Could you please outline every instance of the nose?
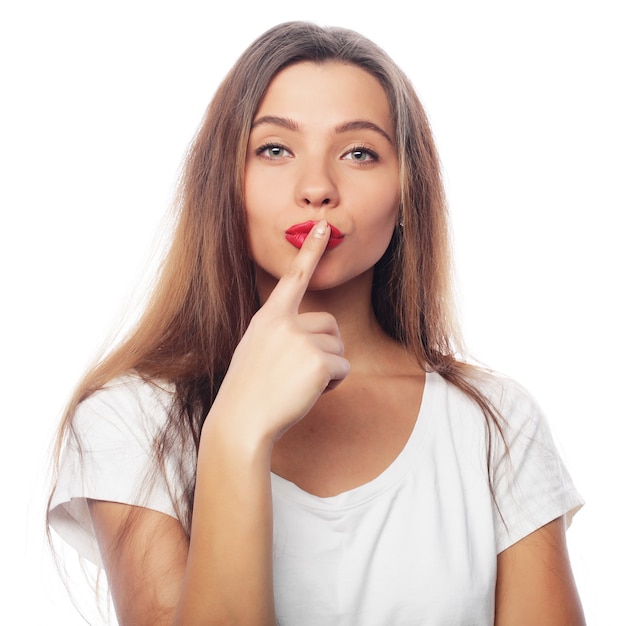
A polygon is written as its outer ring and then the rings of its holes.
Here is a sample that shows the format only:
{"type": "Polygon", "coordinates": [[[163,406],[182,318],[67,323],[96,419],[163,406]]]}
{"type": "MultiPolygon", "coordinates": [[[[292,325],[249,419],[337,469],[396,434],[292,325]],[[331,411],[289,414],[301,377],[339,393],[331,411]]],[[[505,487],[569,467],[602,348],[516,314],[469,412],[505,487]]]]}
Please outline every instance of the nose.
{"type": "Polygon", "coordinates": [[[301,171],[296,188],[296,200],[298,205],[305,208],[333,208],[338,204],[339,198],[338,188],[331,169],[328,165],[318,163],[313,165],[310,161],[302,166],[301,171]]]}

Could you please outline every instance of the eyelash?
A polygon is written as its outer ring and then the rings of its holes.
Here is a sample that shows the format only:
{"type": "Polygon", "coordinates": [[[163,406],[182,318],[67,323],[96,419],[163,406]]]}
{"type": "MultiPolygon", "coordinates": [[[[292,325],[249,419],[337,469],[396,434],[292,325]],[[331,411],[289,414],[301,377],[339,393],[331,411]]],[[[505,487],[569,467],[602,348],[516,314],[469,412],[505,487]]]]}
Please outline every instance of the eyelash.
{"type": "MultiPolygon", "coordinates": [[[[355,145],[342,156],[342,158],[348,155],[360,152],[369,155],[370,159],[363,161],[359,161],[355,159],[350,159],[360,166],[364,166],[368,164],[379,160],[379,155],[374,151],[362,145],[355,145]]],[[[256,155],[269,160],[273,160],[279,158],[278,156],[263,155],[267,150],[276,149],[283,150],[290,154],[292,154],[287,147],[279,143],[273,142],[269,142],[262,145],[256,149],[256,155]]]]}
{"type": "Polygon", "coordinates": [[[347,152],[346,151],[345,155],[352,154],[359,152],[364,153],[372,157],[366,161],[358,161],[354,159],[349,160],[353,160],[360,165],[365,165],[369,163],[374,162],[379,160],[379,155],[371,149],[366,147],[362,145],[358,145],[353,147],[347,152]]]}
{"type": "Polygon", "coordinates": [[[266,151],[270,149],[280,149],[285,151],[291,154],[288,148],[281,144],[273,142],[269,142],[257,148],[256,152],[257,156],[260,156],[267,159],[272,160],[280,157],[274,157],[262,154],[266,151]]]}

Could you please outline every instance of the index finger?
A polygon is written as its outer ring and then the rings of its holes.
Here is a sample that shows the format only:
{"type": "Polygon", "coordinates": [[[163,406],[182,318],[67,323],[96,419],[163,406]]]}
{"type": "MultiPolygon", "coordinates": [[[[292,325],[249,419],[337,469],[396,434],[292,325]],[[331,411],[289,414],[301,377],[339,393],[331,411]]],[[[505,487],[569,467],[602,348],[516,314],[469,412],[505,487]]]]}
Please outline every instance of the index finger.
{"type": "Polygon", "coordinates": [[[278,305],[297,313],[303,297],[306,292],[311,278],[326,248],[330,235],[330,229],[326,220],[320,220],[309,232],[296,256],[285,273],[280,279],[266,302],[274,306],[278,305]]]}

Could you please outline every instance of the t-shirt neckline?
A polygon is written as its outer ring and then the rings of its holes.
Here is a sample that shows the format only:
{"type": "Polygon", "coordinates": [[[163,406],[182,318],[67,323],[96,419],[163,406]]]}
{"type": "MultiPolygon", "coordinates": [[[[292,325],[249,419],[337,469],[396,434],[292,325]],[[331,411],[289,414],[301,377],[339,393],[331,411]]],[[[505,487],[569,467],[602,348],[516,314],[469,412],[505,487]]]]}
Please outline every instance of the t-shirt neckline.
{"type": "Polygon", "coordinates": [[[416,421],[404,446],[397,456],[378,476],[363,484],[333,496],[323,497],[311,494],[294,483],[272,472],[271,477],[272,489],[274,496],[297,502],[309,508],[332,510],[351,508],[364,503],[397,484],[417,460],[419,451],[426,443],[430,433],[433,420],[433,406],[439,384],[439,375],[435,372],[426,372],[423,393],[416,421]]]}

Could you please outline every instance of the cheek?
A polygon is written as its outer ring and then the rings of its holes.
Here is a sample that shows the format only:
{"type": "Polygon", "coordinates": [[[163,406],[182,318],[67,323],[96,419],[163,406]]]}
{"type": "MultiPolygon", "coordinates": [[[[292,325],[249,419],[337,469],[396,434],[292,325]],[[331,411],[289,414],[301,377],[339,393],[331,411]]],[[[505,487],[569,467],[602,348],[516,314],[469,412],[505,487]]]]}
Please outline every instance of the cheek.
{"type": "Polygon", "coordinates": [[[371,189],[369,195],[365,197],[367,202],[363,204],[365,222],[367,223],[369,233],[374,238],[390,238],[398,219],[399,211],[399,193],[394,190],[392,186],[382,187],[375,189],[371,189]]]}
{"type": "Polygon", "coordinates": [[[247,241],[247,254],[254,264],[268,273],[279,277],[284,260],[279,252],[280,246],[277,234],[280,230],[277,223],[278,215],[275,204],[262,190],[267,190],[267,184],[257,191],[254,185],[248,185],[245,190],[244,196],[246,219],[247,241]]]}
{"type": "Polygon", "coordinates": [[[247,242],[248,254],[251,259],[257,263],[266,258],[271,251],[270,238],[270,232],[267,223],[259,218],[258,214],[248,211],[247,214],[247,242]]]}
{"type": "Polygon", "coordinates": [[[259,183],[258,177],[253,175],[247,174],[244,180],[244,202],[247,230],[248,253],[253,257],[261,251],[264,237],[264,231],[268,226],[268,215],[267,206],[268,202],[263,192],[264,188],[259,183]]]}
{"type": "Polygon", "coordinates": [[[392,191],[382,192],[379,189],[378,193],[372,195],[371,213],[369,217],[366,237],[371,248],[372,259],[375,263],[380,259],[386,250],[390,242],[397,224],[399,212],[399,192],[393,191],[393,185],[389,185],[385,189],[391,189],[392,191]]]}

